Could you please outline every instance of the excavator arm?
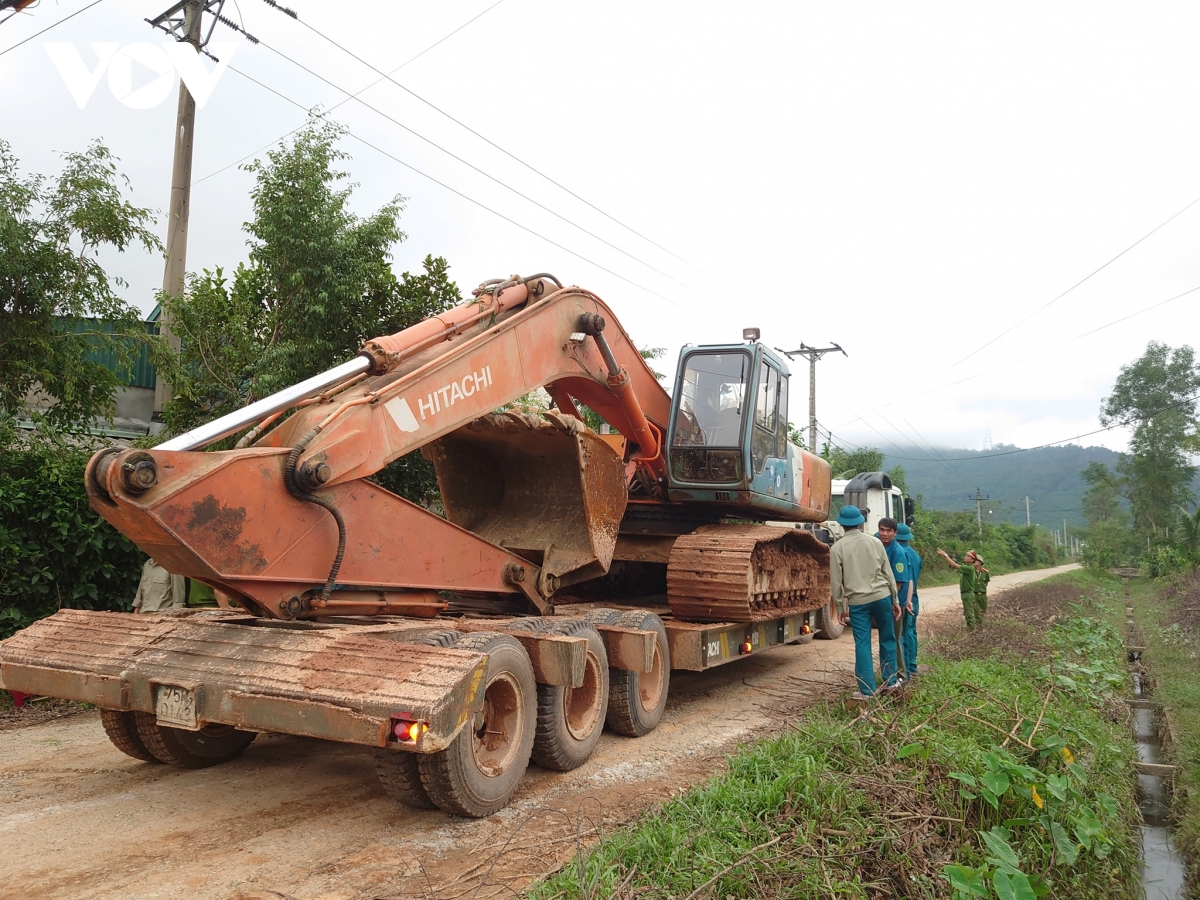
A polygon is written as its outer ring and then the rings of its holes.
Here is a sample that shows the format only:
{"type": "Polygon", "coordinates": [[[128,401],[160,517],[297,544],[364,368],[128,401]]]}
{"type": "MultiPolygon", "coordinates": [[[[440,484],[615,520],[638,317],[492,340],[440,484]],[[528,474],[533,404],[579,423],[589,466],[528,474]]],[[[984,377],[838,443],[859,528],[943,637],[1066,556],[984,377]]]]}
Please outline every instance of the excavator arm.
{"type": "Polygon", "coordinates": [[[653,496],[664,482],[663,445],[671,402],[626,334],[598,296],[577,287],[550,289],[548,276],[485,284],[475,299],[393,335],[369,340],[358,357],[325,374],[149,450],[102,450],[90,462],[86,478],[92,506],[169,570],[215,585],[261,616],[284,618],[340,614],[434,615],[446,607],[445,591],[549,611],[551,597],[561,585],[602,575],[609,568],[631,481],[653,496]],[[418,448],[435,462],[447,518],[397,497],[367,479],[389,463],[418,448]],[[541,416],[498,411],[539,387],[547,388],[559,408],[541,416]],[[584,426],[576,402],[588,405],[625,437],[623,452],[584,426]],[[200,453],[206,445],[255,425],[234,450],[200,453]]]}

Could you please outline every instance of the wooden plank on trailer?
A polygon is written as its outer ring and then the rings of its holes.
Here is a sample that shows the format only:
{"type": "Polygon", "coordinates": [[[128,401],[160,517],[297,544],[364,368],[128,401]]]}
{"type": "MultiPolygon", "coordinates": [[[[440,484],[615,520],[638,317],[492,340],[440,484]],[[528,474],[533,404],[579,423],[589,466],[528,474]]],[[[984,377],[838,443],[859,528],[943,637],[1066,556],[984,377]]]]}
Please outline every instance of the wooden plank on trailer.
{"type": "Polygon", "coordinates": [[[510,635],[522,644],[532,663],[536,680],[542,684],[578,687],[583,683],[586,663],[587,639],[583,638],[518,630],[504,627],[510,620],[499,622],[484,620],[454,620],[452,629],[465,632],[496,632],[510,635]]]}
{"type": "Polygon", "coordinates": [[[654,649],[657,641],[657,632],[604,625],[596,625],[597,629],[605,643],[610,667],[643,673],[650,672],[653,666],[654,649]]]}

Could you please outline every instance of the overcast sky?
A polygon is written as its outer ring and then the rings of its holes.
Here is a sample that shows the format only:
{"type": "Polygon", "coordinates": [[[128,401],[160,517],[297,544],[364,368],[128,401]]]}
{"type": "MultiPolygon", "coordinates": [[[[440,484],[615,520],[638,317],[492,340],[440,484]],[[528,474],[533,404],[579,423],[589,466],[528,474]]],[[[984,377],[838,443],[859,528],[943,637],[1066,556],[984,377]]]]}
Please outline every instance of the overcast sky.
{"type": "MultiPolygon", "coordinates": [[[[681,344],[737,341],[744,326],[757,326],[772,347],[841,343],[850,356],[828,356],[818,367],[818,418],[841,441],[878,446],[919,442],[979,449],[986,440],[1029,447],[1095,430],[1099,405],[1122,365],[1138,358],[1149,341],[1200,343],[1200,292],[1163,303],[1200,285],[1200,202],[1064,297],[1054,299],[1200,197],[1200,3],[1046,3],[548,2],[538,0],[324,3],[288,0],[301,24],[256,0],[229,0],[224,13],[262,41],[257,47],[219,23],[212,40],[232,44],[222,59],[295,103],[227,69],[197,119],[188,268],[233,267],[244,258],[252,176],[233,165],[302,124],[308,107],[331,108],[347,96],[296,64],[355,94],[380,76],[318,35],[325,35],[385,72],[445,40],[395,73],[395,80],[611,216],[604,216],[385,80],[359,97],[409,130],[353,99],[331,113],[357,136],[526,228],[510,223],[349,136],[356,211],[366,215],[398,193],[407,198],[394,268],[413,271],[427,253],[446,257],[463,292],[487,278],[547,271],[604,296],[639,344],[667,347],[670,371],[681,344]],[[415,131],[494,177],[494,182],[413,135],[415,131]]],[[[168,0],[105,0],[0,58],[0,130],[28,172],[56,173],[61,154],[99,137],[120,157],[138,204],[165,211],[169,194],[175,95],[149,110],[123,106],[104,77],[81,111],[43,44],[73,42],[89,69],[97,63],[90,42],[161,42],[144,20],[162,11],[168,0]]],[[[86,0],[45,0],[0,25],[0,51],[87,5],[86,0]]],[[[129,279],[128,300],[148,311],[161,280],[162,260],[130,253],[111,266],[129,279]]],[[[807,362],[793,365],[791,419],[807,426],[807,362]]],[[[1126,435],[1117,430],[1081,440],[1124,450],[1126,435]]],[[[135,62],[133,89],[156,77],[135,62]]]]}

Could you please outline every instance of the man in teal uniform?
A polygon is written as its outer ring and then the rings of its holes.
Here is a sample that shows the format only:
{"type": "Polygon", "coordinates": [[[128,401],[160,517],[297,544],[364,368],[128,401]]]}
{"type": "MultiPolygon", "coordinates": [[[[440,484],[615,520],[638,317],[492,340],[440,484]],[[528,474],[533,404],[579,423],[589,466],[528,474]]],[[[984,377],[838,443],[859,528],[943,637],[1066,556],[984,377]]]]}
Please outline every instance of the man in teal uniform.
{"type": "Polygon", "coordinates": [[[906,612],[900,643],[904,669],[910,679],[917,675],[917,653],[918,647],[916,621],[919,614],[919,578],[923,563],[920,556],[910,544],[914,534],[906,523],[900,523],[897,528],[896,540],[907,552],[909,556],[908,572],[912,589],[910,608],[906,612]]]}
{"type": "MultiPolygon", "coordinates": [[[[905,619],[911,609],[911,576],[909,570],[910,559],[908,553],[896,540],[898,524],[894,519],[886,517],[879,520],[877,536],[884,546],[897,586],[897,592],[902,615],[895,623],[895,635],[898,646],[906,624],[905,619]]],[[[904,669],[903,654],[898,650],[897,655],[899,668],[904,669]]]]}

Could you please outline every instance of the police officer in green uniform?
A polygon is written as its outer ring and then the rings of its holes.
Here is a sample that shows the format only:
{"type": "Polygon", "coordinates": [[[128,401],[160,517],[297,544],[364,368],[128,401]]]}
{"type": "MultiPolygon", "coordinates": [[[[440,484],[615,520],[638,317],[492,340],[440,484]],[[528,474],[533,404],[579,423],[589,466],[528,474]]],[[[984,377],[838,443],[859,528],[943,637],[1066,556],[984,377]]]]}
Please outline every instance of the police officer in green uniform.
{"type": "Polygon", "coordinates": [[[973,550],[968,551],[961,564],[952,559],[944,550],[938,548],[937,553],[943,557],[951,566],[959,570],[960,584],[960,594],[967,631],[973,631],[980,625],[980,618],[976,603],[975,589],[976,590],[975,554],[973,550]]]}
{"type": "Polygon", "coordinates": [[[987,612],[988,601],[987,596],[987,586],[990,580],[990,571],[985,568],[983,559],[977,553],[974,560],[975,580],[975,600],[980,623],[987,612]]]}

